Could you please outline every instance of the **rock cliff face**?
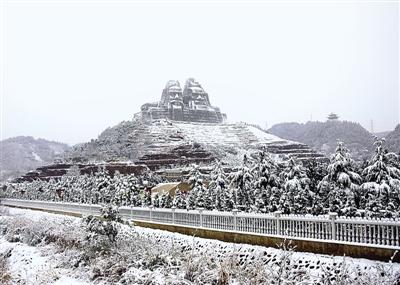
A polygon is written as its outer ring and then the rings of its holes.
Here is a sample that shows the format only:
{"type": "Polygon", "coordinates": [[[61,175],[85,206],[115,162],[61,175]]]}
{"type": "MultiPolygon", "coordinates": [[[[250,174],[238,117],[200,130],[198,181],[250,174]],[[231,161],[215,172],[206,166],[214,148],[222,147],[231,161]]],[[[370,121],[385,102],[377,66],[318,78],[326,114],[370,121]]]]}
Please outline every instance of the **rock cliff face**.
{"type": "Polygon", "coordinates": [[[97,139],[85,144],[75,147],[66,154],[68,159],[79,161],[114,161],[129,160],[133,162],[145,164],[152,169],[169,168],[187,166],[193,163],[200,164],[208,164],[217,159],[228,165],[233,165],[240,163],[245,153],[255,151],[265,146],[272,154],[281,154],[293,156],[301,160],[306,160],[310,158],[325,159],[323,155],[311,150],[307,145],[282,139],[245,123],[217,124],[169,121],[164,119],[145,122],[138,117],[132,121],[122,123],[103,132],[97,139]]]}
{"type": "Polygon", "coordinates": [[[68,145],[61,143],[49,141],[42,139],[34,139],[33,137],[25,136],[16,137],[7,139],[0,142],[0,181],[10,178],[16,177],[28,171],[47,164],[52,163],[56,159],[62,156],[63,153],[70,148],[68,145]]]}

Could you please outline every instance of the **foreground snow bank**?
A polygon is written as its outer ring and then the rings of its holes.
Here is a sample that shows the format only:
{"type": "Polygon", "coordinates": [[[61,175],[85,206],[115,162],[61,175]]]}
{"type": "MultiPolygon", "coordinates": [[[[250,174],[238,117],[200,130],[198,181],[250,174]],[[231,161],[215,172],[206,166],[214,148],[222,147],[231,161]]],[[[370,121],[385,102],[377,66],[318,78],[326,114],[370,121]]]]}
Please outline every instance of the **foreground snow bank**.
{"type": "Polygon", "coordinates": [[[34,284],[37,279],[45,280],[41,284],[81,284],[77,280],[88,280],[92,283],[102,284],[277,284],[395,284],[400,278],[400,264],[395,264],[348,258],[323,256],[314,254],[294,252],[288,245],[282,245],[282,249],[275,249],[256,246],[234,244],[188,236],[157,230],[118,224],[116,238],[111,238],[104,225],[94,220],[69,217],[29,210],[9,209],[9,215],[0,217],[0,227],[3,237],[0,241],[0,255],[8,262],[12,283],[34,284]]]}

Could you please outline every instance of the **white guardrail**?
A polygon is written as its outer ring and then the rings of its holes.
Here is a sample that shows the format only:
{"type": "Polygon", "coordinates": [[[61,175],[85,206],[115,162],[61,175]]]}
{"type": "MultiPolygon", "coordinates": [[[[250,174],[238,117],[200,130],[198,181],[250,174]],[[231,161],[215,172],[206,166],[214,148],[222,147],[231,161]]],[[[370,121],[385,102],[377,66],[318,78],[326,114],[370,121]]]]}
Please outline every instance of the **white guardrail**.
{"type": "MultiPolygon", "coordinates": [[[[139,221],[147,221],[157,223],[197,227],[227,231],[235,231],[243,233],[253,233],[270,236],[277,236],[285,238],[298,238],[359,244],[386,246],[400,250],[400,220],[381,219],[339,218],[333,212],[328,216],[290,215],[283,215],[278,212],[270,214],[256,214],[244,213],[236,211],[230,212],[206,211],[201,209],[192,211],[173,209],[160,209],[151,207],[135,207],[123,206],[118,209],[123,218],[139,221]]],[[[44,210],[49,210],[87,215],[100,215],[101,206],[97,205],[30,200],[8,199],[1,199],[1,204],[8,206],[13,206],[44,210]]]]}

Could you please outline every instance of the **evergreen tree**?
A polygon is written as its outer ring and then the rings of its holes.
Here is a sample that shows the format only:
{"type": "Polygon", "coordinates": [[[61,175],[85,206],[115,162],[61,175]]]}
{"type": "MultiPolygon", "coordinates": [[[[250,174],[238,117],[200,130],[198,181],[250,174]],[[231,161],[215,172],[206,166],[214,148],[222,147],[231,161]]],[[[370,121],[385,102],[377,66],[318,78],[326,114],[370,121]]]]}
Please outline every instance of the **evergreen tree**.
{"type": "Polygon", "coordinates": [[[283,181],[285,181],[284,187],[286,196],[284,203],[285,203],[284,212],[303,214],[308,213],[308,208],[311,208],[313,195],[309,189],[309,185],[310,181],[306,174],[306,170],[291,157],[286,163],[286,167],[281,175],[283,181]],[[289,207],[289,210],[286,208],[289,207]]]}
{"type": "Polygon", "coordinates": [[[245,154],[243,161],[242,167],[237,171],[230,174],[231,182],[231,186],[234,192],[234,197],[235,207],[240,210],[245,211],[249,211],[251,204],[251,200],[253,196],[251,192],[252,190],[252,181],[253,177],[250,171],[249,167],[249,163],[246,155],[245,154]]]}
{"type": "Polygon", "coordinates": [[[188,194],[187,199],[187,209],[196,209],[194,208],[199,207],[203,208],[205,205],[205,199],[206,191],[203,185],[203,176],[200,171],[198,166],[197,165],[193,165],[189,173],[189,183],[191,187],[191,189],[188,194]]]}
{"type": "Polygon", "coordinates": [[[174,206],[179,209],[185,209],[186,207],[186,203],[182,193],[180,189],[178,188],[176,191],[173,201],[173,206],[174,206]]]}
{"type": "Polygon", "coordinates": [[[141,197],[140,195],[141,201],[141,206],[150,206],[152,204],[151,193],[152,192],[146,190],[146,189],[144,190],[143,191],[141,197]]]}
{"type": "Polygon", "coordinates": [[[215,166],[210,175],[209,192],[210,197],[211,195],[211,202],[212,204],[210,208],[214,209],[223,210],[226,208],[225,202],[229,194],[225,193],[223,193],[229,191],[228,187],[227,178],[221,165],[218,161],[215,166]]]}
{"type": "Polygon", "coordinates": [[[152,203],[154,207],[159,208],[160,206],[160,195],[157,193],[156,193],[153,198],[152,201],[154,202],[152,203]]]}
{"type": "Polygon", "coordinates": [[[387,150],[384,139],[376,139],[375,144],[375,153],[369,161],[362,174],[366,182],[362,184],[361,188],[364,199],[361,201],[362,207],[365,202],[366,211],[368,216],[378,216],[393,217],[399,214],[395,209],[399,209],[400,205],[400,177],[399,156],[387,150]]]}
{"type": "Polygon", "coordinates": [[[274,187],[281,187],[281,180],[279,174],[281,167],[270,155],[267,151],[266,148],[262,148],[259,154],[258,159],[255,164],[251,169],[252,179],[253,196],[252,203],[252,210],[258,212],[266,212],[268,207],[270,203],[271,189],[274,187]]]}
{"type": "Polygon", "coordinates": [[[342,142],[338,142],[336,150],[334,154],[332,154],[330,162],[327,169],[328,173],[319,184],[318,187],[319,191],[325,196],[325,202],[332,212],[336,212],[340,215],[346,215],[351,216],[355,214],[357,195],[361,179],[360,175],[353,171],[354,167],[354,161],[352,160],[348,150],[342,142]]]}
{"type": "Polygon", "coordinates": [[[320,215],[324,213],[324,209],[323,204],[324,198],[326,198],[326,193],[320,193],[318,185],[327,174],[327,164],[323,162],[319,162],[314,158],[307,163],[306,170],[306,174],[310,181],[309,186],[313,196],[311,213],[315,215],[320,215]]]}

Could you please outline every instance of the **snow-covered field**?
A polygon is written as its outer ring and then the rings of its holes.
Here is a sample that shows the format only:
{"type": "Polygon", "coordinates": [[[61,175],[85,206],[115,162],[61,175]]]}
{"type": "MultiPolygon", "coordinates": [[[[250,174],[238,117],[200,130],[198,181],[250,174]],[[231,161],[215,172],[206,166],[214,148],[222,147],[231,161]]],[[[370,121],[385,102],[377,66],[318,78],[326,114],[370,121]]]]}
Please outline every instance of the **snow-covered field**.
{"type": "Polygon", "coordinates": [[[326,256],[292,251],[285,246],[280,249],[275,249],[255,246],[226,243],[157,230],[118,224],[115,239],[109,240],[106,232],[101,232],[91,224],[87,225],[83,219],[34,211],[10,208],[0,209],[0,284],[164,284],[368,284],[399,284],[400,276],[400,264],[385,263],[359,259],[326,256]]]}

